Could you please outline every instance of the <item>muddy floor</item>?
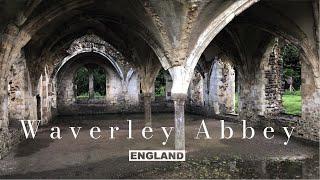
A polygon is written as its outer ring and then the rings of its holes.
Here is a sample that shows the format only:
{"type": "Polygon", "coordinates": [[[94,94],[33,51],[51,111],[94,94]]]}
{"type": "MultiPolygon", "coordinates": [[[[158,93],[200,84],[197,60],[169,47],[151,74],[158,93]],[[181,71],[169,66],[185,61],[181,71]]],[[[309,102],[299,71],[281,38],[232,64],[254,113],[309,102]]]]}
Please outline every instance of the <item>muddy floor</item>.
{"type": "Polygon", "coordinates": [[[304,143],[291,138],[287,146],[283,144],[288,138],[276,134],[272,140],[265,139],[261,130],[257,130],[253,140],[242,140],[242,125],[226,122],[224,126],[230,126],[234,131],[234,136],[230,139],[220,139],[220,121],[192,115],[186,115],[186,143],[187,157],[185,162],[128,162],[128,150],[149,149],[174,149],[174,131],[170,136],[167,145],[162,145],[165,137],[160,127],[164,126],[169,127],[174,125],[173,114],[153,114],[153,137],[149,141],[141,137],[141,130],[144,126],[143,114],[134,114],[132,115],[85,116],[59,117],[54,123],[39,129],[35,139],[28,139],[19,144],[10,154],[0,161],[0,178],[319,178],[319,146],[304,143]],[[204,119],[212,139],[195,139],[201,122],[204,119]],[[61,139],[55,140],[50,139],[50,130],[54,125],[61,129],[61,139]],[[97,140],[92,139],[89,132],[90,128],[96,126],[101,128],[101,137],[97,140]],[[81,127],[79,135],[75,140],[69,126],[81,127]],[[132,120],[132,139],[128,139],[128,119],[132,120]],[[119,131],[114,132],[114,139],[110,139],[110,127],[119,127],[119,131]]]}

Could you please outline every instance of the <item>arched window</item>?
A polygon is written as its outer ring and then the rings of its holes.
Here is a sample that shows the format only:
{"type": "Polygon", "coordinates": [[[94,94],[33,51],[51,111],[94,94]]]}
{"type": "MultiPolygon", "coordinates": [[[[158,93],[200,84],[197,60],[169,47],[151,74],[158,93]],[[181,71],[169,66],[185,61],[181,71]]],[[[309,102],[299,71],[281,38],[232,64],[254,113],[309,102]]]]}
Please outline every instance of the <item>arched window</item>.
{"type": "Polygon", "coordinates": [[[98,99],[103,99],[106,95],[106,75],[105,71],[102,67],[95,65],[91,65],[91,64],[82,67],[78,69],[75,75],[74,81],[76,98],[77,100],[98,99]]]}

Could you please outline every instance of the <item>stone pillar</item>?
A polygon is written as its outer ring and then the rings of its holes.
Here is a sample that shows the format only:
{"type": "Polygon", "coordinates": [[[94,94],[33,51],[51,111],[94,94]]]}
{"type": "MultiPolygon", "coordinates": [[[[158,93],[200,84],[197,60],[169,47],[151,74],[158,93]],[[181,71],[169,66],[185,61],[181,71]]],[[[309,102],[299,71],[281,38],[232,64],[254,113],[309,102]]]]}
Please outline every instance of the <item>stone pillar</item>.
{"type": "Polygon", "coordinates": [[[93,70],[92,69],[88,69],[89,73],[89,99],[93,99],[94,97],[94,81],[93,70]]]}
{"type": "Polygon", "coordinates": [[[234,113],[235,109],[235,73],[234,69],[229,63],[219,60],[213,63],[209,85],[209,106],[211,107],[215,114],[217,114],[234,113]]]}
{"type": "Polygon", "coordinates": [[[259,116],[266,116],[275,115],[279,113],[281,108],[281,86],[280,65],[281,65],[279,53],[278,43],[278,39],[277,38],[271,39],[269,43],[265,45],[265,50],[262,55],[254,56],[249,60],[257,64],[251,63],[240,68],[239,75],[240,94],[239,99],[239,115],[242,120],[247,120],[248,124],[255,125],[259,125],[260,121],[259,116]]]}
{"type": "Polygon", "coordinates": [[[144,100],[144,107],[145,121],[145,125],[147,126],[151,126],[152,122],[152,118],[151,105],[152,97],[152,93],[145,93],[143,94],[144,100]]]}
{"type": "Polygon", "coordinates": [[[265,93],[264,89],[265,83],[263,80],[263,73],[258,71],[254,74],[241,74],[241,77],[239,77],[240,92],[239,93],[239,115],[241,120],[247,120],[248,124],[253,125],[257,125],[258,121],[259,123],[258,115],[264,116],[265,106],[265,93]]]}
{"type": "Polygon", "coordinates": [[[50,84],[49,79],[50,79],[48,75],[47,68],[45,68],[44,73],[44,74],[41,79],[40,85],[40,89],[41,105],[41,125],[48,124],[52,117],[51,110],[51,98],[50,91],[51,93],[51,88],[49,88],[50,84]]]}
{"type": "Polygon", "coordinates": [[[186,94],[172,94],[172,100],[174,101],[175,115],[175,149],[178,150],[185,150],[185,126],[184,107],[187,96],[186,94]]]}
{"type": "Polygon", "coordinates": [[[208,96],[209,94],[208,83],[209,85],[208,80],[208,73],[206,73],[204,74],[203,85],[203,97],[205,112],[207,116],[208,114],[208,106],[209,96],[208,96]]]}
{"type": "Polygon", "coordinates": [[[265,97],[266,104],[265,115],[277,115],[281,113],[283,108],[282,107],[282,74],[281,76],[283,62],[280,56],[279,40],[276,37],[275,42],[274,46],[273,44],[272,52],[268,55],[267,53],[266,55],[266,59],[262,61],[266,61],[263,68],[264,70],[266,82],[265,87],[265,97]]]}
{"type": "Polygon", "coordinates": [[[185,101],[187,97],[188,88],[193,74],[193,70],[187,69],[183,66],[176,66],[168,69],[172,78],[173,82],[171,92],[171,97],[174,102],[175,114],[175,149],[178,150],[184,150],[185,148],[185,124],[184,111],[184,107],[185,101]]]}
{"type": "Polygon", "coordinates": [[[152,120],[151,115],[151,100],[152,102],[155,98],[154,92],[155,88],[154,87],[154,83],[158,74],[160,70],[161,66],[160,64],[153,64],[154,61],[146,61],[148,62],[145,67],[141,67],[139,70],[141,86],[141,88],[144,98],[144,104],[145,118],[145,122],[147,126],[151,126],[152,120]]]}
{"type": "Polygon", "coordinates": [[[301,120],[299,123],[299,127],[297,127],[297,130],[298,134],[304,138],[315,141],[319,142],[320,116],[320,76],[319,77],[315,77],[311,69],[312,69],[310,65],[307,64],[306,60],[301,61],[302,64],[301,69],[302,87],[301,91],[302,99],[302,111],[301,120]]]}
{"type": "Polygon", "coordinates": [[[203,107],[204,103],[203,82],[203,78],[199,72],[195,71],[195,72],[190,83],[188,91],[189,96],[190,100],[190,103],[191,107],[203,107]]]}

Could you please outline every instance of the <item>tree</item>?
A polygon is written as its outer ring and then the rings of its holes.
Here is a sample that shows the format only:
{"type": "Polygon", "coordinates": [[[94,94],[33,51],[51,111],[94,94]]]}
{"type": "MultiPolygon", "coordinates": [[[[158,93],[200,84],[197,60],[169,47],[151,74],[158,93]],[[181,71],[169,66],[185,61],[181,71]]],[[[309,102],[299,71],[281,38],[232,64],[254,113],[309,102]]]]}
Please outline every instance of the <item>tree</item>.
{"type": "Polygon", "coordinates": [[[106,95],[106,75],[104,69],[100,67],[98,67],[93,70],[94,82],[94,89],[96,93],[100,93],[97,95],[104,96],[106,95]]]}
{"type": "MultiPolygon", "coordinates": [[[[76,86],[76,95],[79,96],[88,96],[89,86],[89,72],[87,68],[86,67],[82,67],[78,69],[75,76],[74,82],[76,86]]],[[[99,95],[97,96],[102,96],[106,95],[106,74],[103,68],[102,68],[98,66],[93,69],[94,85],[94,91],[99,95]]]]}
{"type": "Polygon", "coordinates": [[[287,44],[282,48],[281,53],[282,51],[283,67],[283,73],[284,79],[286,82],[285,90],[286,88],[287,90],[290,86],[290,81],[292,82],[293,88],[297,90],[300,89],[301,83],[301,72],[300,53],[300,49],[295,46],[296,45],[291,44],[287,44]]]}
{"type": "Polygon", "coordinates": [[[159,73],[155,81],[155,95],[158,96],[165,96],[165,92],[166,80],[165,76],[166,72],[163,68],[159,71],[159,73]]]}
{"type": "Polygon", "coordinates": [[[83,67],[82,67],[78,69],[76,73],[74,83],[75,81],[76,89],[76,94],[77,96],[81,96],[88,95],[89,87],[89,74],[87,68],[83,67]]]}

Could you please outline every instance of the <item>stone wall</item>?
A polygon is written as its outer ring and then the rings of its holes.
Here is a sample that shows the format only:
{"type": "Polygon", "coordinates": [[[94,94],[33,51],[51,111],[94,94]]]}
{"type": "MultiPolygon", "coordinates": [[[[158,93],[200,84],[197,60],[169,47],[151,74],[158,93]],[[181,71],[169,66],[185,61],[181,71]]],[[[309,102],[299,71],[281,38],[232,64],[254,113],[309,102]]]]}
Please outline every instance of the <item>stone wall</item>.
{"type": "Polygon", "coordinates": [[[302,74],[301,79],[302,77],[302,114],[301,118],[300,125],[297,129],[299,131],[299,135],[304,138],[313,140],[319,142],[320,116],[320,91],[319,87],[316,86],[315,78],[312,73],[310,69],[310,65],[309,65],[304,61],[302,61],[302,65],[301,70],[302,74]]]}
{"type": "Polygon", "coordinates": [[[113,113],[117,113],[127,111],[139,111],[139,105],[140,83],[139,78],[137,74],[133,74],[128,81],[122,80],[110,69],[107,69],[107,74],[106,95],[103,99],[77,100],[75,96],[73,85],[73,73],[63,76],[58,87],[58,91],[57,98],[58,102],[57,106],[58,110],[58,114],[63,115],[86,114],[94,114],[113,113]]]}
{"type": "Polygon", "coordinates": [[[9,129],[0,129],[0,160],[14,147],[24,139],[22,130],[17,128],[11,128],[9,129]]]}
{"type": "Polygon", "coordinates": [[[204,78],[197,70],[194,74],[189,86],[188,95],[186,106],[186,111],[190,113],[197,114],[202,114],[208,116],[216,115],[221,114],[226,114],[235,113],[235,70],[229,62],[224,62],[221,60],[215,60],[212,64],[212,68],[210,69],[210,73],[204,73],[204,78]]]}
{"type": "Polygon", "coordinates": [[[19,120],[33,120],[37,119],[36,97],[33,95],[31,82],[29,72],[27,67],[25,58],[23,52],[12,65],[10,69],[10,73],[8,79],[8,84],[7,88],[8,92],[8,117],[9,119],[8,126],[4,127],[0,127],[0,159],[3,157],[13,148],[20,142],[23,140],[23,134],[21,126],[19,120]]]}
{"type": "Polygon", "coordinates": [[[277,88],[279,87],[277,83],[281,82],[278,59],[278,53],[273,52],[277,49],[277,43],[276,39],[271,38],[269,41],[264,43],[263,47],[259,47],[260,49],[255,52],[255,56],[251,57],[253,62],[242,67],[239,72],[239,112],[240,118],[248,121],[252,125],[259,125],[260,121],[258,116],[263,116],[277,112],[274,110],[280,108],[277,106],[281,106],[281,91],[277,88]],[[280,102],[277,101],[280,99],[280,102]]]}
{"type": "Polygon", "coordinates": [[[204,105],[204,92],[205,94],[204,87],[204,79],[201,74],[197,71],[195,71],[191,80],[188,90],[188,94],[187,99],[185,105],[186,109],[186,113],[187,112],[194,114],[201,114],[205,111],[203,111],[204,105]]]}
{"type": "Polygon", "coordinates": [[[8,103],[9,115],[9,127],[17,127],[17,124],[19,124],[18,120],[27,119],[36,119],[36,99],[33,95],[31,89],[31,85],[29,73],[23,54],[12,66],[10,70],[9,83],[8,87],[9,97],[8,103]]]}
{"type": "Polygon", "coordinates": [[[282,59],[280,55],[280,48],[278,44],[278,40],[276,38],[276,41],[273,47],[273,49],[271,53],[264,69],[265,73],[266,82],[265,89],[265,96],[266,104],[265,115],[276,115],[280,114],[283,110],[282,103],[282,95],[283,89],[282,80],[282,59]]]}
{"type": "MultiPolygon", "coordinates": [[[[240,116],[236,116],[232,117],[232,121],[240,122],[243,118],[253,125],[260,126],[272,126],[275,128],[279,128],[287,126],[296,128],[293,134],[294,137],[302,138],[314,141],[319,141],[320,115],[320,90],[317,88],[314,76],[309,65],[306,60],[301,60],[302,66],[302,116],[283,115],[282,98],[283,89],[282,82],[282,60],[280,55],[280,51],[278,39],[274,38],[266,49],[263,55],[259,61],[259,67],[253,72],[242,73],[239,78],[240,93],[239,102],[239,106],[240,116]]],[[[186,108],[187,112],[197,114],[218,118],[229,118],[226,114],[221,112],[221,108],[228,104],[225,99],[230,97],[234,92],[225,90],[229,83],[231,86],[234,81],[224,68],[226,67],[223,62],[219,61],[218,63],[214,64],[209,81],[209,87],[206,78],[204,78],[203,86],[204,94],[204,100],[209,103],[204,103],[204,107],[189,103],[186,108]]]]}
{"type": "Polygon", "coordinates": [[[194,106],[198,106],[203,107],[204,105],[204,99],[203,82],[203,78],[201,74],[199,72],[195,71],[195,72],[190,83],[188,91],[187,105],[194,106]]]}
{"type": "Polygon", "coordinates": [[[221,60],[215,60],[211,69],[209,84],[208,105],[210,110],[214,111],[214,114],[219,114],[234,113],[235,101],[235,71],[233,67],[228,62],[224,62],[221,60]]]}

